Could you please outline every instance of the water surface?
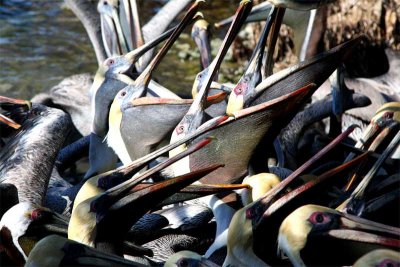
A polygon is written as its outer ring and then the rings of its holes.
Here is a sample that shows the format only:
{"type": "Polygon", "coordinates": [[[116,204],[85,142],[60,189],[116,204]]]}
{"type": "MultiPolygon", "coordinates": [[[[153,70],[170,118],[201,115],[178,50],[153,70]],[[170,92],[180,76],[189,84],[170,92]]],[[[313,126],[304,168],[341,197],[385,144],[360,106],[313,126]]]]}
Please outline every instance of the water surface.
{"type": "MultiPolygon", "coordinates": [[[[97,67],[95,55],[88,37],[80,22],[61,0],[0,0],[0,94],[8,96],[28,99],[40,92],[48,90],[66,77],[75,74],[88,72],[94,74],[97,67]]],[[[198,58],[189,57],[184,59],[177,57],[183,46],[176,45],[168,54],[156,71],[156,77],[162,84],[175,91],[189,91],[194,78],[199,69],[199,63],[198,58]]],[[[208,6],[203,9],[206,17],[211,23],[228,16],[233,14],[239,1],[224,1],[209,1],[208,6]]],[[[141,16],[142,25],[166,2],[165,0],[155,1],[143,1],[138,1],[141,16]]],[[[190,29],[186,29],[186,34],[179,39],[179,43],[188,43],[191,49],[195,49],[193,41],[189,37],[190,29]]]]}

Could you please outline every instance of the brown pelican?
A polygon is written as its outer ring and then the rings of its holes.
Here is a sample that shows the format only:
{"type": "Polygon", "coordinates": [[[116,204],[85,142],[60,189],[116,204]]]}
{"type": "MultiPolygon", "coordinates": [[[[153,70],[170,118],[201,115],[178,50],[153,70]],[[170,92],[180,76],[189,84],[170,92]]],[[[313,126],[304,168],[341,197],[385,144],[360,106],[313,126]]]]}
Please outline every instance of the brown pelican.
{"type": "Polygon", "coordinates": [[[25,266],[61,266],[65,265],[70,266],[133,266],[137,267],[142,266],[148,266],[136,262],[130,261],[120,257],[110,254],[104,253],[93,248],[57,235],[50,235],[39,241],[32,250],[27,259],[25,266]]]}
{"type": "Polygon", "coordinates": [[[245,72],[242,76],[237,84],[232,90],[231,94],[230,94],[226,112],[229,115],[238,110],[243,109],[244,101],[248,93],[251,93],[256,86],[260,83],[262,79],[261,68],[262,66],[265,47],[267,40],[268,34],[272,25],[272,19],[273,13],[271,12],[266,21],[266,25],[265,25],[258,42],[249,61],[247,68],[245,72]]]}
{"type": "Polygon", "coordinates": [[[377,249],[367,253],[358,259],[353,265],[353,267],[364,267],[385,266],[398,266],[400,262],[400,256],[398,252],[398,251],[386,249],[377,249]]]}
{"type": "MultiPolygon", "coordinates": [[[[68,233],[69,238],[76,240],[103,250],[121,254],[121,248],[118,247],[118,243],[122,242],[131,225],[163,198],[173,194],[177,190],[181,189],[196,180],[219,167],[214,165],[201,171],[161,182],[137,191],[130,193],[130,190],[134,185],[149,177],[145,173],[136,178],[133,178],[119,185],[108,190],[96,197],[91,198],[84,201],[74,208],[69,226],[68,233]],[[135,212],[129,212],[130,215],[127,217],[126,211],[131,209],[135,204],[135,212]],[[109,227],[113,227],[114,230],[112,234],[108,231],[109,227]],[[120,216],[124,216],[124,220],[119,220],[120,216]]],[[[179,158],[170,159],[168,163],[169,165],[179,158]]],[[[204,142],[195,147],[198,149],[206,144],[204,142]]],[[[151,174],[151,168],[147,173],[151,174]]]]}
{"type": "Polygon", "coordinates": [[[21,127],[18,131],[0,152],[0,183],[12,183],[17,187],[19,200],[22,202],[28,202],[40,205],[44,205],[44,197],[56,157],[68,133],[68,130],[71,124],[71,119],[67,114],[60,110],[34,104],[32,108],[23,115],[26,118],[21,127]]]}
{"type": "MultiPolygon", "coordinates": [[[[193,102],[188,111],[176,126],[171,137],[171,142],[173,142],[180,139],[189,133],[194,132],[205,120],[205,101],[213,78],[216,74],[219,67],[227,51],[240,29],[243,22],[250,10],[251,6],[251,1],[241,1],[236,13],[236,15],[225,37],[217,55],[209,66],[198,74],[193,85],[196,89],[194,91],[199,92],[193,102]],[[197,88],[201,88],[198,91],[197,88]]],[[[174,174],[182,174],[188,172],[188,164],[182,161],[180,163],[174,166],[174,174]],[[181,166],[182,164],[186,164],[186,168],[181,166]]],[[[184,144],[181,147],[171,151],[170,156],[174,155],[185,149],[184,144]]]]}
{"type": "Polygon", "coordinates": [[[66,235],[66,226],[68,223],[67,219],[47,209],[30,202],[20,202],[8,210],[2,217],[0,223],[0,231],[1,237],[0,246],[14,263],[20,264],[24,264],[34,244],[47,235],[56,233],[66,235]]]}
{"type": "MultiPolygon", "coordinates": [[[[94,82],[91,88],[92,102],[92,108],[93,118],[89,157],[90,163],[90,168],[87,173],[86,177],[112,169],[115,165],[117,159],[114,152],[103,142],[109,127],[108,122],[109,108],[118,91],[125,87],[129,83],[134,82],[128,76],[124,75],[143,54],[157,44],[172,34],[173,30],[171,30],[142,46],[122,56],[111,57],[101,64],[96,74],[94,82]],[[98,157],[100,153],[102,156],[98,157]]],[[[175,94],[166,89],[156,85],[150,81],[148,93],[151,96],[168,97],[173,99],[178,98],[175,94]]]]}
{"type": "MultiPolygon", "coordinates": [[[[299,205],[303,200],[294,201],[296,198],[301,197],[306,191],[330,177],[340,169],[335,170],[323,175],[319,178],[319,182],[315,181],[308,182],[308,186],[304,186],[302,190],[298,191],[294,190],[291,196],[283,194],[283,191],[306,167],[311,165],[320,156],[312,158],[302,167],[298,169],[260,198],[259,199],[239,210],[235,214],[228,229],[228,243],[227,241],[228,252],[223,266],[248,266],[257,265],[266,266],[265,262],[270,263],[279,264],[274,259],[274,254],[270,252],[276,250],[274,241],[277,235],[279,221],[287,215],[288,206],[299,205]],[[240,255],[248,255],[245,259],[240,255]],[[282,198],[277,197],[282,194],[282,198]]],[[[338,137],[331,144],[318,154],[322,155],[339,143],[339,141],[349,134],[349,130],[348,132],[338,137]]],[[[358,163],[366,157],[364,155],[351,163],[353,164],[358,163]]],[[[350,164],[343,168],[353,166],[350,164]]]]}
{"type": "Polygon", "coordinates": [[[400,245],[400,229],[393,227],[377,223],[321,206],[313,205],[306,205],[295,210],[283,221],[280,227],[278,241],[280,249],[286,254],[295,266],[305,266],[303,259],[307,259],[306,263],[313,264],[322,264],[322,258],[324,262],[328,261],[332,264],[346,265],[351,264],[357,259],[369,251],[379,248],[386,248],[397,249],[400,245]],[[335,252],[320,245],[318,245],[328,241],[334,242],[336,248],[335,252]],[[315,253],[315,248],[310,248],[313,246],[318,246],[318,253],[315,253]]]}
{"type": "MultiPolygon", "coordinates": [[[[185,27],[191,20],[195,14],[199,6],[199,1],[196,1],[189,10],[175,31],[146,68],[135,81],[119,92],[115,98],[113,104],[111,105],[109,119],[109,131],[107,137],[107,141],[110,147],[111,146],[125,165],[135,159],[145,155],[134,151],[130,152],[133,149],[124,145],[124,141],[129,139],[132,131],[130,127],[132,126],[136,127],[139,125],[131,125],[131,120],[136,118],[137,116],[134,108],[131,113],[130,107],[134,107],[133,101],[146,95],[147,89],[151,76],[152,72],[178,37],[185,27]],[[127,126],[128,136],[125,136],[126,131],[124,130],[127,126]],[[135,158],[131,158],[130,154],[136,155],[134,154],[137,153],[135,158]]],[[[149,148],[143,150],[148,153],[156,144],[153,143],[144,145],[149,148]]],[[[134,140],[134,142],[141,142],[144,140],[134,140]]],[[[169,130],[163,135],[165,136],[169,131],[169,130]]],[[[161,140],[156,140],[156,142],[160,142],[161,140]]]]}

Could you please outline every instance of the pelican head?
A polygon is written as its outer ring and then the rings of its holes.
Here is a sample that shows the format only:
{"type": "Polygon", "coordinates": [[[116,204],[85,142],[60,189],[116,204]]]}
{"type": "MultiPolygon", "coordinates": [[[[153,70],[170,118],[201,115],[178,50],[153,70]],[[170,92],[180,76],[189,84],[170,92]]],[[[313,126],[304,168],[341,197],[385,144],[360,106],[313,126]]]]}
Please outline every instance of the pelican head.
{"type": "MultiPolygon", "coordinates": [[[[314,205],[306,205],[297,209],[288,216],[282,223],[279,230],[278,244],[280,249],[286,254],[295,266],[305,266],[301,256],[300,252],[305,250],[307,246],[312,246],[313,241],[317,246],[321,240],[328,241],[326,240],[346,241],[349,243],[338,243],[338,248],[350,250],[342,253],[346,255],[344,261],[351,261],[351,263],[343,263],[347,265],[352,263],[363,254],[377,248],[398,248],[400,244],[399,236],[400,232],[399,228],[388,226],[354,216],[343,213],[337,211],[326,207],[314,205]]],[[[342,260],[338,255],[334,256],[332,251],[328,251],[326,256],[330,255],[332,260],[338,261],[342,260]]],[[[324,253],[322,250],[317,253],[324,253]]]]}
{"type": "Polygon", "coordinates": [[[62,230],[56,230],[65,227],[65,230],[68,222],[60,216],[47,209],[28,202],[21,202],[8,210],[3,216],[0,221],[1,247],[14,262],[20,264],[24,264],[30,251],[38,240],[42,237],[44,233],[55,232],[62,232],[62,230]],[[54,225],[51,227],[48,225],[54,225]]]}

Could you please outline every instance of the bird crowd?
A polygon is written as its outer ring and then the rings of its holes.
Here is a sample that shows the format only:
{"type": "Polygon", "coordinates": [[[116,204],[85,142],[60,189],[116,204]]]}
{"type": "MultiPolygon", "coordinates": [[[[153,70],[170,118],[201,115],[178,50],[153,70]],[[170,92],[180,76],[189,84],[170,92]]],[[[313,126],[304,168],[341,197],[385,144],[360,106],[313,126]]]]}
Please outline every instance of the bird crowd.
{"type": "Polygon", "coordinates": [[[234,15],[212,26],[201,11],[210,1],[170,0],[142,28],[136,0],[103,0],[97,1],[65,0],[87,31],[100,64],[92,82],[82,76],[75,76],[57,86],[48,94],[38,96],[29,101],[0,96],[0,193],[0,249],[2,266],[271,266],[400,266],[400,87],[399,78],[400,54],[388,50],[390,68],[386,73],[374,78],[349,78],[347,63],[367,40],[366,36],[359,35],[327,51],[308,56],[319,8],[332,4],[336,0],[269,0],[253,6],[252,0],[241,0],[234,15]],[[193,83],[190,97],[184,98],[158,83],[153,73],[183,31],[189,28],[200,53],[200,70],[193,83]],[[222,62],[243,25],[255,21],[264,23],[256,45],[240,79],[231,83],[221,83],[218,78],[222,62]],[[300,62],[273,74],[275,48],[282,22],[294,28],[294,44],[300,62]],[[210,31],[223,31],[225,35],[216,55],[212,55],[210,31]],[[84,169],[84,175],[78,175],[77,168],[84,169]]]}

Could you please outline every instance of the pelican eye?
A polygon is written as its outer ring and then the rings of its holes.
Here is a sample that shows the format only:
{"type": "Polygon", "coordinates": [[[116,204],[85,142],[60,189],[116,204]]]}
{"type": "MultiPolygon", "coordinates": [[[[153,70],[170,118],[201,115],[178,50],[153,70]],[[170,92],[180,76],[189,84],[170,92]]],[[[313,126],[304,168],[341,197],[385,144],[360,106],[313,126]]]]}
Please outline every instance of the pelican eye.
{"type": "Polygon", "coordinates": [[[397,263],[390,259],[385,259],[377,266],[382,267],[399,267],[400,265],[399,263],[397,263]]]}
{"type": "Polygon", "coordinates": [[[107,1],[102,2],[105,4],[103,5],[108,5],[107,1]]]}
{"type": "Polygon", "coordinates": [[[42,210],[38,209],[36,209],[32,211],[31,215],[31,219],[34,220],[38,220],[42,218],[43,217],[43,213],[42,210]]]}
{"type": "Polygon", "coordinates": [[[330,217],[327,215],[321,212],[315,212],[310,216],[309,221],[313,224],[325,224],[329,222],[330,221],[330,217]]]}
{"type": "Polygon", "coordinates": [[[177,265],[181,267],[185,267],[189,266],[189,262],[185,259],[180,259],[177,263],[177,265]]]}
{"type": "Polygon", "coordinates": [[[106,63],[107,66],[110,66],[114,64],[116,62],[112,59],[109,59],[106,63]]]}
{"type": "Polygon", "coordinates": [[[184,125],[179,125],[181,126],[178,126],[176,131],[177,131],[178,134],[181,134],[184,130],[184,125]]]}
{"type": "Polygon", "coordinates": [[[126,95],[126,91],[122,91],[121,94],[122,98],[123,97],[126,95]]]}

